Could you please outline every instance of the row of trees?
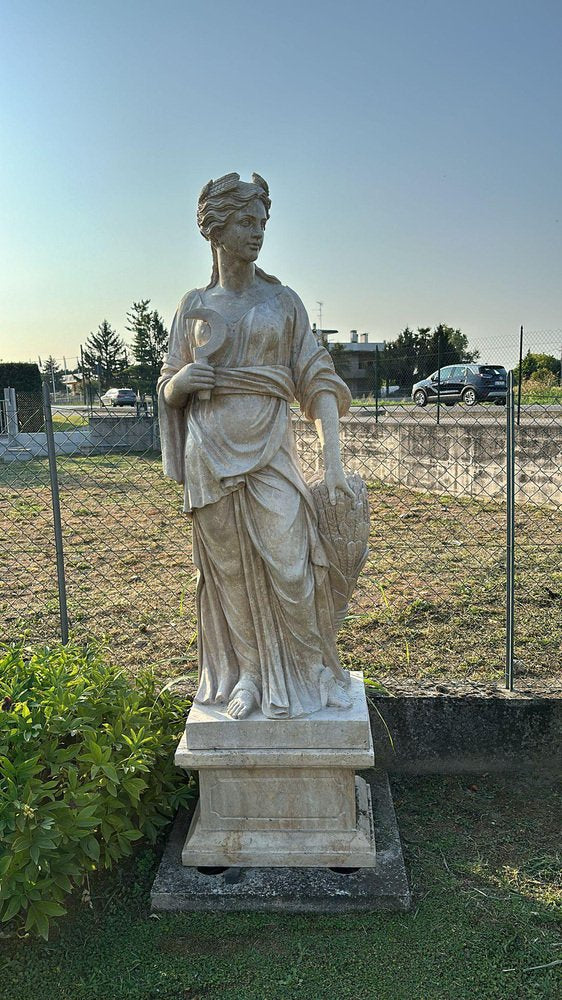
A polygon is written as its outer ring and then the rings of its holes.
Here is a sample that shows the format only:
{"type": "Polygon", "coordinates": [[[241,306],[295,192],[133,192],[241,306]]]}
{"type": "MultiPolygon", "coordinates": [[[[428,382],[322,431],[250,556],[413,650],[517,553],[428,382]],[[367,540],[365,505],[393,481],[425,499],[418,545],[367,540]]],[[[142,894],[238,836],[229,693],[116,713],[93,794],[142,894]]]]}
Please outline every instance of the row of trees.
{"type": "MultiPolygon", "coordinates": [[[[96,386],[101,394],[111,387],[125,385],[136,388],[141,395],[148,394],[155,398],[156,384],[163,359],[167,350],[169,334],[158,311],[150,309],[150,298],[133,303],[127,314],[126,328],[132,336],[130,347],[105,318],[99,326],[98,330],[89,334],[82,351],[82,358],[78,373],[96,386]]],[[[50,356],[43,366],[42,377],[57,389],[61,389],[61,370],[56,360],[50,356]]]]}
{"type": "MultiPolygon", "coordinates": [[[[132,335],[130,350],[107,320],[103,320],[95,333],[90,333],[85,343],[81,372],[90,382],[95,382],[101,393],[118,384],[130,384],[142,394],[150,394],[154,399],[159,371],[168,346],[169,334],[157,310],[150,309],[150,298],[133,303],[127,314],[126,328],[132,335]],[[134,361],[129,358],[129,349],[134,361]]],[[[379,385],[396,384],[406,388],[441,367],[462,362],[476,362],[479,358],[478,350],[470,349],[467,336],[458,329],[440,323],[436,328],[419,327],[414,332],[408,327],[377,356],[379,385]]],[[[561,383],[560,360],[551,355],[528,352],[522,362],[522,380],[534,379],[539,381],[561,383]]],[[[61,370],[54,358],[49,357],[43,366],[43,377],[57,389],[61,388],[61,370]]],[[[347,359],[345,344],[326,344],[330,350],[336,367],[344,376],[347,359]]],[[[514,372],[518,378],[518,367],[514,372]]]]}
{"type": "MultiPolygon", "coordinates": [[[[468,337],[458,329],[440,323],[436,328],[419,327],[414,332],[407,326],[398,337],[377,354],[376,361],[379,385],[395,384],[408,389],[417,381],[429,375],[441,367],[463,362],[474,363],[481,357],[478,350],[469,348],[468,337]]],[[[562,384],[560,360],[552,355],[528,351],[522,360],[521,369],[522,382],[533,380],[542,384],[562,384]]],[[[346,350],[346,344],[328,344],[336,369],[345,377],[349,354],[346,350]]],[[[375,361],[370,363],[374,391],[375,361]]],[[[515,365],[514,376],[518,380],[519,366],[515,365]]]]}
{"type": "Polygon", "coordinates": [[[440,366],[455,364],[462,361],[473,362],[479,359],[479,351],[469,348],[467,336],[459,330],[444,324],[440,324],[433,329],[429,327],[418,327],[415,332],[406,327],[396,340],[388,344],[381,360],[383,364],[382,377],[391,383],[409,387],[416,381],[430,374],[440,366]]]}
{"type": "MultiPolygon", "coordinates": [[[[414,332],[407,326],[394,341],[387,343],[385,349],[377,354],[376,363],[378,367],[379,386],[385,383],[411,387],[414,382],[441,367],[463,361],[470,362],[478,360],[479,351],[469,349],[468,338],[460,330],[440,323],[436,328],[426,327],[419,327],[414,332]]],[[[336,369],[344,375],[348,355],[344,344],[330,344],[329,346],[336,369]]]]}
{"type": "Polygon", "coordinates": [[[150,309],[150,299],[144,299],[133,303],[127,314],[126,328],[132,336],[130,350],[135,363],[131,364],[125,342],[105,319],[94,333],[90,333],[83,350],[83,362],[84,374],[91,379],[97,379],[101,392],[121,382],[132,383],[142,394],[149,393],[154,396],[157,379],[168,344],[168,332],[157,310],[150,309]]]}

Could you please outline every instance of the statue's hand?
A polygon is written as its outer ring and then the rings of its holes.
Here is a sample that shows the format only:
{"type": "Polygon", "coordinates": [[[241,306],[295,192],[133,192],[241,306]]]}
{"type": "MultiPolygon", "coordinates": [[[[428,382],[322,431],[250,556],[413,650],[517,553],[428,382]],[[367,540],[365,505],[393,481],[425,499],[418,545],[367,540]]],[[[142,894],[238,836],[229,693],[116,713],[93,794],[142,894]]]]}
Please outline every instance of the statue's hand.
{"type": "Polygon", "coordinates": [[[183,393],[190,394],[203,390],[209,390],[213,388],[216,380],[215,371],[213,367],[204,361],[198,361],[186,365],[173,377],[174,388],[183,393]]]}
{"type": "Polygon", "coordinates": [[[353,498],[354,494],[347,482],[343,466],[339,466],[326,468],[325,472],[324,479],[328,492],[329,499],[331,504],[335,506],[336,500],[336,490],[340,490],[345,494],[353,498]]]}

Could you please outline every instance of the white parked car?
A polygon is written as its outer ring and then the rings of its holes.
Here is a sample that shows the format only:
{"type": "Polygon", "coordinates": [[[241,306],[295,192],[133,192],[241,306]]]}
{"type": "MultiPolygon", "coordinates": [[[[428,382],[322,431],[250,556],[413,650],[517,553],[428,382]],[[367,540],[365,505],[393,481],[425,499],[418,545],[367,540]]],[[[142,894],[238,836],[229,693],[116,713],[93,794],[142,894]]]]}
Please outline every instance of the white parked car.
{"type": "Polygon", "coordinates": [[[101,397],[101,401],[104,405],[113,407],[120,406],[136,406],[137,395],[135,390],[128,388],[111,388],[101,397]]]}

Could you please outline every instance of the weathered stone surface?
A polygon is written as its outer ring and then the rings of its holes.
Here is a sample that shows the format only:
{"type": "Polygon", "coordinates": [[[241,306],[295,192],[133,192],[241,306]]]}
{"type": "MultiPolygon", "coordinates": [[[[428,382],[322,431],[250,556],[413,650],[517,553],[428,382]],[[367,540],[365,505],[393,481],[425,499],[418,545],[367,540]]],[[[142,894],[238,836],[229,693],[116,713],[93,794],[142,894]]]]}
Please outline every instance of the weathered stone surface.
{"type": "Polygon", "coordinates": [[[355,831],[356,822],[354,773],[350,768],[321,768],[309,769],[285,767],[263,768],[233,768],[201,770],[200,775],[200,826],[202,831],[270,831],[274,830],[321,831],[355,831]]]}
{"type": "Polygon", "coordinates": [[[197,586],[199,686],[175,760],[179,766],[200,771],[200,803],[183,848],[183,865],[373,866],[375,858],[372,812],[367,786],[353,775],[356,767],[374,761],[362,674],[351,675],[341,665],[335,640],[368,550],[369,515],[366,486],[358,476],[345,477],[339,445],[339,417],[349,409],[350,392],[335,372],[329,352],[317,343],[299,296],[256,266],[271,205],[267,183],[256,173],[249,184],[232,172],[206,184],[199,197],[197,219],[201,233],[213,246],[213,273],[209,284],[185,294],[175,315],[159,383],[159,412],[164,473],[184,486],[184,511],[192,514],[194,557],[200,579],[197,586]],[[324,478],[306,486],[297,458],[289,404],[295,399],[316,428],[322,447],[324,478]]]}
{"type": "MultiPolygon", "coordinates": [[[[373,765],[374,759],[372,738],[367,749],[355,749],[351,748],[331,750],[327,748],[316,749],[237,749],[236,754],[236,766],[259,767],[285,766],[295,768],[336,767],[340,766],[355,769],[367,768],[373,765]]],[[[175,754],[175,761],[178,766],[190,770],[209,768],[227,767],[233,765],[233,750],[187,750],[185,730],[175,754]]]]}
{"type": "Polygon", "coordinates": [[[370,696],[373,707],[371,722],[377,748],[377,764],[391,771],[413,774],[523,770],[533,770],[539,767],[543,773],[560,773],[562,757],[562,699],[554,697],[526,697],[520,693],[495,691],[486,696],[484,691],[472,693],[467,683],[461,697],[454,696],[454,685],[450,684],[443,693],[420,697],[409,695],[392,697],[370,696]],[[392,737],[392,746],[388,738],[388,731],[392,737]]]}
{"type": "MultiPolygon", "coordinates": [[[[369,521],[366,486],[358,476],[345,477],[339,445],[339,418],[350,407],[350,392],[336,373],[329,352],[318,344],[299,296],[256,266],[271,206],[268,184],[256,173],[248,184],[235,171],[205,184],[198,201],[197,221],[201,234],[211,243],[213,258],[211,281],[184,294],[172,323],[168,349],[159,380],[159,415],[164,473],[184,486],[184,510],[192,515],[195,557],[200,580],[197,588],[199,676],[196,704],[218,707],[239,723],[259,711],[274,724],[258,745],[284,746],[282,730],[273,737],[274,726],[284,719],[313,715],[328,706],[345,712],[350,706],[348,674],[340,664],[335,637],[367,553],[369,521]],[[322,444],[324,482],[306,487],[293,438],[290,403],[295,399],[316,428],[322,444]]],[[[244,746],[244,735],[226,726],[216,747],[244,746]]],[[[203,730],[199,741],[189,745],[193,750],[210,746],[203,730]]]]}
{"type": "Polygon", "coordinates": [[[377,847],[376,866],[342,874],[327,868],[293,867],[226,867],[217,873],[184,866],[181,861],[181,854],[190,818],[183,812],[176,819],[151,892],[151,902],[153,911],[252,911],[337,913],[375,911],[406,911],[410,905],[410,895],[392,800],[386,774],[370,772],[369,779],[373,801],[377,847]]]}
{"type": "Polygon", "coordinates": [[[246,719],[233,721],[223,713],[196,708],[196,722],[192,724],[193,710],[189,714],[185,733],[175,757],[177,765],[199,771],[200,802],[183,850],[184,865],[223,865],[288,867],[306,865],[364,867],[375,865],[372,812],[368,790],[362,779],[355,779],[355,768],[373,765],[374,761],[367,705],[361,671],[351,675],[352,707],[340,714],[330,710],[304,719],[268,720],[254,713],[246,719]],[[240,747],[222,748],[224,730],[240,737],[240,747]],[[189,750],[192,728],[196,728],[196,742],[207,742],[207,749],[189,750]],[[338,731],[334,742],[344,745],[330,750],[329,745],[334,728],[338,731]],[[276,746],[278,729],[288,747],[276,746]],[[313,740],[308,739],[307,726],[313,727],[313,740]],[[350,746],[355,738],[361,742],[358,748],[350,746]],[[297,744],[313,743],[305,749],[297,744]]]}
{"type": "MultiPolygon", "coordinates": [[[[191,751],[206,749],[243,749],[262,748],[319,749],[323,748],[365,750],[370,750],[370,731],[363,677],[361,671],[355,671],[351,673],[351,682],[347,692],[352,703],[348,709],[326,708],[310,715],[293,718],[268,719],[259,711],[254,711],[250,717],[234,720],[224,707],[194,703],[190,711],[186,728],[186,750],[191,751]]],[[[175,760],[182,766],[188,766],[179,757],[175,760]]]]}
{"type": "MultiPolygon", "coordinates": [[[[183,864],[187,866],[210,866],[233,865],[241,867],[294,867],[309,866],[332,867],[373,867],[375,863],[375,841],[370,792],[363,779],[356,777],[354,803],[342,790],[336,801],[321,794],[316,797],[311,810],[299,791],[292,802],[290,793],[284,797],[279,810],[271,808],[275,797],[275,789],[268,795],[261,817],[237,817],[237,821],[224,822],[205,827],[201,800],[194,816],[182,853],[183,864]],[[268,813],[277,811],[278,815],[268,817],[268,813]]],[[[259,801],[250,795],[252,803],[259,801]]]]}

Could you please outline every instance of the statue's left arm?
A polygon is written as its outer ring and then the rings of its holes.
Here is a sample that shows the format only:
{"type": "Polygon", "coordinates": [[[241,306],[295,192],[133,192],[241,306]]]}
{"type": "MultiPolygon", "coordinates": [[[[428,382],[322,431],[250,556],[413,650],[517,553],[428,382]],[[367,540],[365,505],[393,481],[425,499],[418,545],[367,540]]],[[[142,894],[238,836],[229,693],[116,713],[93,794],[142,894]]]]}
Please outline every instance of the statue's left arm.
{"type": "Polygon", "coordinates": [[[347,482],[342,462],[339,435],[339,416],[336,397],[333,393],[324,391],[318,394],[313,401],[313,411],[316,429],[322,446],[323,456],[324,478],[331,504],[336,504],[336,489],[340,489],[350,497],[354,495],[347,482]]]}
{"type": "Polygon", "coordinates": [[[295,293],[291,291],[295,308],[293,336],[292,365],[296,397],[305,416],[314,421],[322,445],[325,480],[331,502],[335,504],[337,488],[351,496],[342,465],[339,436],[339,418],[348,411],[351,400],[349,389],[336,373],[329,352],[317,342],[312,332],[304,305],[295,293]]]}

